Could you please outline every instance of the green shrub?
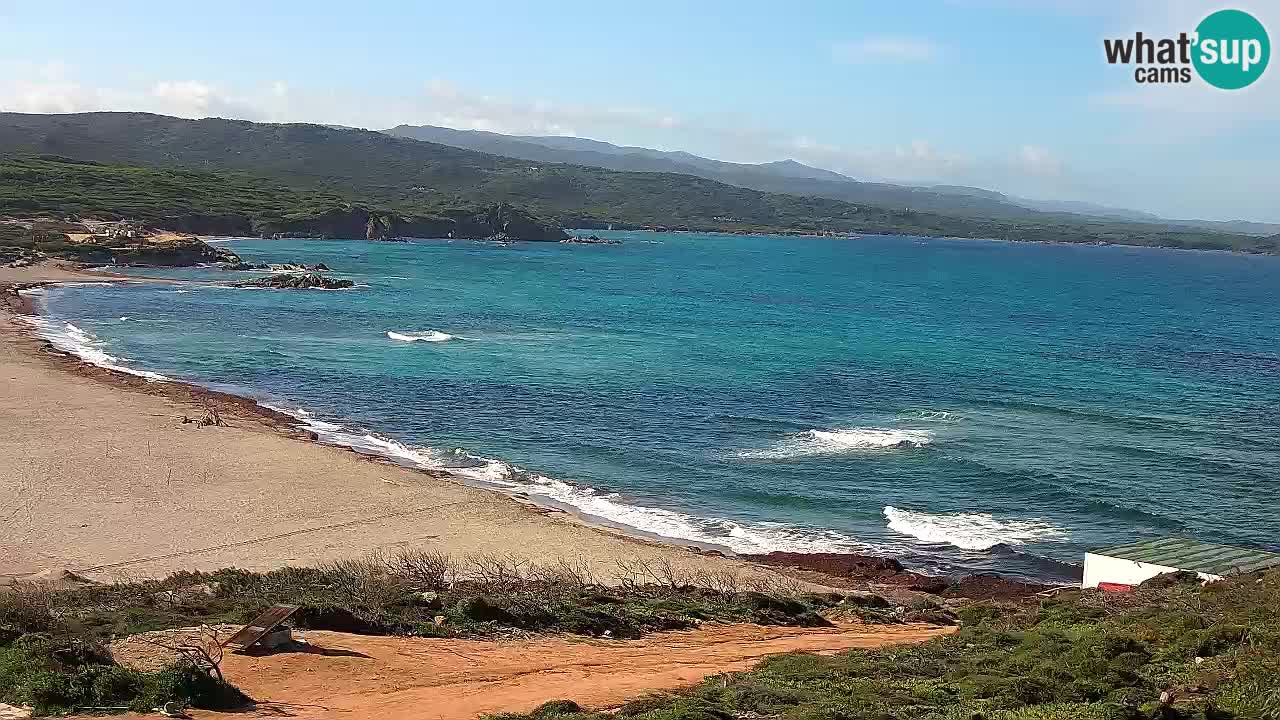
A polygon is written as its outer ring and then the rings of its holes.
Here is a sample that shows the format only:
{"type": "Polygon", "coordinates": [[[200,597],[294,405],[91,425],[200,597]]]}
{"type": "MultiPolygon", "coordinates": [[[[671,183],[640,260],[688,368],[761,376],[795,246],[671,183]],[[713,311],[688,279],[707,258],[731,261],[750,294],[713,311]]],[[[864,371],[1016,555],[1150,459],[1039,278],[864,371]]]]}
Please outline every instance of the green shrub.
{"type": "Polygon", "coordinates": [[[548,718],[552,718],[564,715],[571,715],[581,713],[582,709],[575,702],[568,700],[553,700],[542,704],[531,713],[532,717],[541,720],[548,718]]]}
{"type": "Polygon", "coordinates": [[[850,720],[861,717],[888,720],[1156,720],[1160,718],[1198,718],[1202,720],[1280,720],[1280,657],[1274,644],[1280,635],[1280,571],[1236,578],[1207,586],[1178,582],[1162,584],[1122,597],[1075,592],[1026,608],[979,603],[960,610],[963,625],[957,633],[914,646],[851,651],[827,657],[800,652],[766,659],[749,672],[714,677],[683,693],[644,698],[620,709],[620,717],[660,720],[673,717],[784,718],[788,720],[850,720]],[[1178,699],[1172,707],[1160,707],[1159,697],[1167,689],[1178,699]]]}

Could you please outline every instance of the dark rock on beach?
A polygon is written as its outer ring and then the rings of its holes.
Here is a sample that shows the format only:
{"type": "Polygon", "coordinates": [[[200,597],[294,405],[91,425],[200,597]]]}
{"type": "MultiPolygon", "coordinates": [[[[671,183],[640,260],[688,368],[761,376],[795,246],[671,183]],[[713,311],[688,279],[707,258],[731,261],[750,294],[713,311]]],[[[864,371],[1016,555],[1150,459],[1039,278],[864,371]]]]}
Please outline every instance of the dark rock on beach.
{"type": "Polygon", "coordinates": [[[234,287],[253,287],[279,289],[344,289],[354,287],[354,282],[350,280],[333,278],[317,273],[283,273],[261,278],[235,283],[234,287]]]}
{"type": "Polygon", "coordinates": [[[1048,585],[1020,580],[989,573],[981,573],[960,578],[941,593],[944,597],[987,600],[996,599],[1010,599],[1028,596],[1050,589],[1048,585]]]}
{"type": "Polygon", "coordinates": [[[952,598],[991,599],[1007,599],[1027,596],[1046,590],[1050,586],[989,574],[977,574],[954,580],[945,577],[926,575],[906,570],[897,559],[855,554],[774,552],[760,555],[744,555],[743,559],[771,566],[789,568],[810,576],[817,583],[826,578],[838,580],[838,584],[862,583],[927,593],[952,598]]]}
{"type": "Polygon", "coordinates": [[[814,571],[839,577],[875,578],[892,576],[901,573],[904,569],[900,562],[894,559],[853,554],[833,553],[814,553],[773,552],[762,555],[746,555],[746,559],[768,565],[792,567],[814,571]]]}

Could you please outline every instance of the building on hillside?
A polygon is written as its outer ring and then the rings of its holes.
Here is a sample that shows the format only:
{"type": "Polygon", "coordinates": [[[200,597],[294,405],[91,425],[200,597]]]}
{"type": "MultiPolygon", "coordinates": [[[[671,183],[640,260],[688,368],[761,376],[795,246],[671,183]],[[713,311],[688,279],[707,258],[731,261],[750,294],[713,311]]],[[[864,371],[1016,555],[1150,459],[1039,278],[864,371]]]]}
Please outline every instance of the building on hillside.
{"type": "Polygon", "coordinates": [[[1280,566],[1280,554],[1256,550],[1199,542],[1182,538],[1161,538],[1086,552],[1083,580],[1083,588],[1100,587],[1105,590],[1125,590],[1157,575],[1182,571],[1193,572],[1206,581],[1219,580],[1228,575],[1250,572],[1280,566]]]}

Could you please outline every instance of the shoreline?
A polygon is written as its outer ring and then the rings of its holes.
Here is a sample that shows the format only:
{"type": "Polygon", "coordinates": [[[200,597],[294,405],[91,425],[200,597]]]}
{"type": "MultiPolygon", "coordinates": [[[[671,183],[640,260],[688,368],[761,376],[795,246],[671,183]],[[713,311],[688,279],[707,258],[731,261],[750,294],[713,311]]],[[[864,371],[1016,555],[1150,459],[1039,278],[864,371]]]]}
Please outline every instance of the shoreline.
{"type": "MultiPolygon", "coordinates": [[[[9,339],[29,360],[51,366],[57,372],[87,379],[116,393],[132,393],[175,403],[198,415],[201,409],[239,425],[248,423],[256,433],[267,433],[307,448],[326,448],[375,467],[393,467],[424,482],[442,483],[480,493],[496,501],[517,506],[528,517],[544,521],[550,517],[617,541],[629,552],[656,551],[685,561],[734,565],[738,571],[786,575],[813,587],[938,594],[950,587],[962,593],[976,577],[989,587],[991,575],[968,575],[961,579],[925,575],[903,567],[892,558],[869,556],[861,552],[771,552],[765,549],[746,554],[709,542],[663,536],[585,513],[575,506],[511,491],[460,473],[397,461],[396,454],[325,439],[303,414],[290,413],[251,397],[213,389],[192,382],[136,371],[99,366],[41,337],[35,327],[15,321],[19,315],[40,315],[40,308],[20,291],[46,286],[73,283],[148,282],[153,279],[96,272],[91,274],[55,266],[55,277],[27,277],[22,281],[7,280],[0,269],[0,319],[9,321],[0,326],[0,338],[9,339]],[[832,557],[843,558],[836,573],[830,570],[832,557]],[[787,556],[782,563],[773,556],[787,556]]],[[[141,557],[67,568],[73,572],[101,573],[136,566],[173,565],[171,561],[291,537],[296,531],[246,541],[213,543],[205,547],[148,553],[141,557]]],[[[380,513],[371,517],[348,517],[300,532],[321,532],[393,519],[437,508],[423,508],[418,511],[380,513]]],[[[1048,586],[1005,575],[996,582],[1018,596],[1048,586]]],[[[344,549],[361,554],[381,547],[359,545],[344,549]]],[[[51,269],[46,267],[16,274],[38,276],[51,269]]],[[[13,573],[0,566],[0,576],[13,573]]],[[[609,556],[615,563],[624,553],[609,556]]],[[[157,277],[160,282],[184,282],[157,277]]],[[[183,424],[194,422],[185,414],[183,424]]]]}
{"type": "MultiPolygon", "coordinates": [[[[500,509],[499,517],[486,517],[454,545],[494,546],[484,551],[518,555],[522,550],[545,557],[597,556],[590,559],[602,572],[617,559],[635,557],[722,570],[727,566],[745,574],[777,573],[721,550],[634,533],[517,495],[468,483],[452,473],[407,466],[384,457],[321,441],[298,417],[262,405],[254,399],[174,379],[159,381],[96,365],[58,348],[17,319],[38,310],[19,290],[73,282],[112,282],[139,278],[86,272],[48,264],[34,268],[0,269],[0,336],[15,357],[0,357],[0,364],[8,370],[13,361],[61,376],[88,381],[112,398],[130,396],[143,402],[158,401],[177,411],[186,410],[186,418],[212,406],[230,426],[209,428],[207,432],[233,429],[260,442],[265,435],[292,446],[293,455],[305,455],[313,466],[319,456],[341,455],[345,462],[367,468],[365,474],[396,476],[379,478],[390,488],[431,488],[435,494],[463,496],[452,504],[463,507],[482,505],[500,509]],[[484,536],[505,534],[490,530],[515,516],[519,525],[534,525],[551,542],[533,543],[519,534],[502,539],[484,536]],[[586,552],[596,545],[605,545],[601,552],[586,552]]],[[[0,570],[0,576],[18,576],[58,568],[100,575],[128,568],[146,568],[146,574],[166,574],[171,570],[230,566],[272,568],[291,563],[263,559],[260,552],[233,554],[234,563],[213,560],[232,548],[273,541],[275,536],[237,541],[218,532],[229,542],[200,544],[196,547],[160,547],[122,559],[98,552],[95,557],[76,558],[76,547],[50,548],[13,552],[19,545],[7,549],[14,522],[0,529],[0,557],[12,558],[0,570]],[[76,562],[42,563],[21,558],[48,554],[76,562]],[[253,562],[244,562],[246,554],[257,556],[253,562]],[[180,557],[193,560],[175,564],[180,557]]],[[[324,533],[357,525],[374,526],[392,518],[443,509],[445,505],[406,510],[402,505],[392,505],[390,513],[346,513],[327,524],[314,524],[281,534],[324,533]]],[[[355,557],[382,547],[406,544],[403,540],[391,543],[367,542],[329,543],[325,548],[329,557],[355,557]]],[[[32,397],[27,410],[42,414],[45,397],[32,397]]],[[[10,518],[33,509],[0,506],[10,518]]],[[[329,495],[350,490],[329,486],[322,490],[329,495]]],[[[328,557],[319,556],[291,564],[304,564],[328,557]]],[[[16,494],[22,496],[23,485],[20,479],[16,494]]],[[[0,412],[6,399],[0,396],[0,412]]]]}
{"type": "MultiPolygon", "coordinates": [[[[34,351],[55,364],[63,371],[91,378],[114,388],[156,396],[183,403],[215,408],[219,414],[250,421],[288,438],[343,450],[365,460],[392,465],[436,479],[495,494],[543,512],[561,513],[588,527],[642,543],[652,543],[709,555],[738,559],[740,555],[727,546],[685,538],[667,537],[589,514],[569,504],[509,491],[446,469],[433,469],[398,461],[394,455],[363,450],[349,444],[326,441],[322,435],[309,427],[307,419],[248,396],[210,388],[193,381],[157,375],[144,370],[123,370],[99,365],[55,346],[53,342],[39,335],[36,327],[27,327],[25,333],[26,339],[40,346],[34,351]]],[[[22,291],[73,283],[156,282],[185,284],[189,281],[67,270],[78,275],[75,279],[12,283],[0,282],[4,310],[16,315],[41,316],[41,311],[22,291]]]]}

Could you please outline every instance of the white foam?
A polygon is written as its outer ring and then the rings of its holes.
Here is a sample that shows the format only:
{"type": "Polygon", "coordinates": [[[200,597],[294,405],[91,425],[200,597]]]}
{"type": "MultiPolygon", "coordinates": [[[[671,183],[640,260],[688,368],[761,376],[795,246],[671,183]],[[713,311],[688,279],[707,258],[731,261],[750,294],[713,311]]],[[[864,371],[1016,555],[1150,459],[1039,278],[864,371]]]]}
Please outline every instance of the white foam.
{"type": "Polygon", "coordinates": [[[319,420],[303,408],[292,409],[261,403],[265,407],[294,416],[324,442],[383,457],[407,466],[427,470],[448,472],[463,481],[578,511],[588,516],[671,540],[695,542],[723,546],[740,553],[795,552],[874,552],[875,547],[834,531],[808,528],[777,523],[748,523],[719,518],[710,518],[627,502],[617,495],[532,472],[508,463],[472,454],[460,448],[444,451],[408,445],[373,433],[319,420]]]}
{"type": "Polygon", "coordinates": [[[944,410],[922,410],[910,415],[909,419],[924,422],[931,422],[950,423],[959,421],[962,417],[957,413],[944,410]]]}
{"type": "Polygon", "coordinates": [[[544,498],[556,504],[571,507],[589,516],[672,540],[681,540],[723,546],[740,553],[764,553],[776,551],[803,552],[867,552],[871,546],[837,532],[770,523],[748,523],[722,518],[706,517],[627,502],[615,494],[600,491],[491,461],[486,466],[450,471],[507,491],[528,496],[532,499],[544,498]]]}
{"type": "Polygon", "coordinates": [[[404,342],[445,342],[455,338],[454,335],[434,330],[424,332],[404,333],[393,331],[387,331],[386,334],[389,339],[404,342]]]}
{"type": "Polygon", "coordinates": [[[1063,539],[1067,535],[1063,530],[1040,519],[1012,520],[998,520],[988,513],[933,514],[887,506],[882,509],[890,530],[930,543],[949,544],[966,550],[986,550],[1000,544],[1011,545],[1022,545],[1030,541],[1063,539]]]}
{"type": "Polygon", "coordinates": [[[93,365],[159,382],[170,381],[168,377],[157,373],[132,368],[125,364],[129,360],[108,354],[102,348],[103,343],[90,333],[69,322],[63,323],[39,316],[20,316],[21,320],[32,326],[38,336],[48,341],[61,351],[72,354],[93,365]]]}
{"type": "Polygon", "coordinates": [[[847,429],[827,430],[809,430],[790,437],[769,448],[746,450],[736,453],[736,457],[760,459],[783,459],[807,456],[890,450],[900,448],[918,448],[930,444],[934,438],[934,434],[927,430],[868,427],[856,427],[847,429]]]}

